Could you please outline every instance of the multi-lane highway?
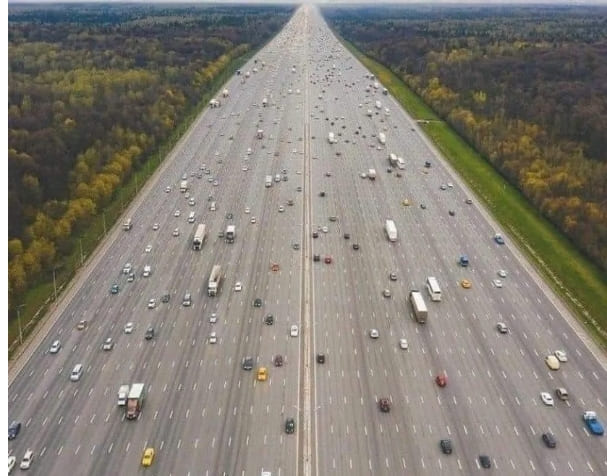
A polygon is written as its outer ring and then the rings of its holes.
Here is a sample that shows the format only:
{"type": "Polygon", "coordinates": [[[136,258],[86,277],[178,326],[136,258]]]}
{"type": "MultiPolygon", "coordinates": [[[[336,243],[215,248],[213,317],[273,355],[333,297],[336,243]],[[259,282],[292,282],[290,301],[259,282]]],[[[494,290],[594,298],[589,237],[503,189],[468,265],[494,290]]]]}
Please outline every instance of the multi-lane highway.
{"type": "Polygon", "coordinates": [[[230,95],[203,113],[127,212],[134,226],[127,232],[118,224],[59,305],[45,334],[9,374],[8,419],[23,422],[21,432],[8,448],[20,460],[28,447],[35,452],[30,473],[45,475],[83,474],[259,475],[263,469],[275,475],[470,474],[481,471],[478,456],[485,453],[500,474],[606,474],[607,440],[589,434],[581,420],[583,410],[594,410],[607,423],[605,367],[572,328],[570,318],[509,241],[500,246],[492,238],[500,230],[424,138],[421,130],[336,40],[315,8],[302,7],[278,36],[225,85],[230,95]],[[123,408],[117,406],[118,386],[142,381],[148,389],[142,412],[137,421],[125,421],[123,408]],[[429,311],[426,325],[416,324],[407,298],[411,289],[421,289],[429,311]],[[207,296],[207,280],[214,264],[222,265],[223,280],[217,297],[207,296]],[[557,387],[566,387],[571,398],[548,407],[539,399],[542,391],[553,393],[557,387]],[[543,358],[559,348],[569,356],[558,371],[549,371],[543,358]],[[424,289],[427,276],[438,277],[443,301],[433,303],[424,289]],[[209,234],[201,251],[191,249],[196,224],[205,223],[209,234]],[[382,227],[387,218],[397,223],[398,241],[389,243],[382,227]],[[150,469],[140,467],[144,447],[154,447],[157,455],[150,469]],[[406,168],[389,171],[388,153],[403,156],[406,168]],[[236,241],[229,245],[220,234],[230,223],[236,226],[236,241]],[[557,449],[547,449],[540,435],[550,430],[557,438],[557,449]],[[78,382],[70,382],[71,369],[82,362],[85,372],[78,382]],[[438,440],[450,438],[454,453],[442,454],[438,440]],[[391,412],[380,413],[377,400],[385,397],[391,401],[391,412]],[[270,379],[256,382],[256,369],[267,366],[270,379]],[[448,386],[439,389],[433,378],[440,373],[447,374],[448,386]],[[129,283],[121,268],[130,262],[136,279],[129,283]],[[295,434],[285,434],[285,419],[295,418],[295,434]],[[470,266],[464,269],[456,263],[461,253],[470,256],[470,266]],[[254,357],[253,370],[242,370],[242,358],[254,357]],[[116,342],[111,352],[100,349],[107,336],[116,342]],[[184,173],[188,182],[188,197],[178,189],[184,173]],[[361,177],[371,167],[378,172],[374,181],[361,177]],[[145,341],[144,332],[152,324],[156,338],[145,341]],[[62,341],[57,354],[47,352],[54,340],[62,341]],[[267,175],[281,179],[268,188],[263,185],[267,175]],[[510,334],[497,332],[497,322],[507,323],[510,334]],[[187,292],[192,293],[192,306],[181,306],[187,292]],[[284,356],[284,366],[273,366],[275,355],[284,356]],[[151,277],[142,277],[143,266],[152,266],[151,277]],[[275,324],[266,326],[263,318],[271,312],[275,324]],[[378,340],[368,337],[371,327],[380,331],[378,340]],[[316,353],[325,353],[325,364],[316,363],[316,353]],[[399,348],[400,338],[407,338],[409,350],[399,348]],[[134,324],[133,334],[123,332],[128,321],[134,324]],[[327,133],[334,132],[338,142],[330,145],[327,133]],[[298,325],[299,336],[290,336],[291,325],[298,325]],[[464,290],[460,280],[468,279],[473,287],[464,290]],[[80,320],[88,321],[85,330],[75,329],[80,320]],[[208,342],[211,331],[217,334],[217,344],[208,342]],[[155,309],[147,309],[151,297],[157,300],[155,309]],[[121,288],[117,295],[109,292],[115,283],[121,288]]]}

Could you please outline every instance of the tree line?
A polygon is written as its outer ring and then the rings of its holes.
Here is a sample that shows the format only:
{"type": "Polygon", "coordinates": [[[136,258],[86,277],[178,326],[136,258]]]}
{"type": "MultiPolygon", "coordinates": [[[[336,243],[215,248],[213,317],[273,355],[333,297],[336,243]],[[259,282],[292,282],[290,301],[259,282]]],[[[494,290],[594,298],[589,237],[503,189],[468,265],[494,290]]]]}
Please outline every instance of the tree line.
{"type": "Polygon", "coordinates": [[[607,271],[607,95],[607,8],[583,6],[539,6],[525,7],[504,5],[493,7],[428,6],[424,7],[328,7],[323,9],[324,15],[339,33],[368,55],[386,65],[484,156],[498,171],[523,192],[526,197],[588,256],[607,271]]]}
{"type": "Polygon", "coordinates": [[[275,35],[289,19],[294,10],[294,6],[226,6],[108,5],[94,4],[34,6],[36,5],[9,5],[8,40],[8,141],[9,306],[59,260],[73,250],[75,236],[114,196],[116,192],[135,170],[139,169],[186,115],[196,107],[211,83],[232,60],[261,45],[275,35]]]}

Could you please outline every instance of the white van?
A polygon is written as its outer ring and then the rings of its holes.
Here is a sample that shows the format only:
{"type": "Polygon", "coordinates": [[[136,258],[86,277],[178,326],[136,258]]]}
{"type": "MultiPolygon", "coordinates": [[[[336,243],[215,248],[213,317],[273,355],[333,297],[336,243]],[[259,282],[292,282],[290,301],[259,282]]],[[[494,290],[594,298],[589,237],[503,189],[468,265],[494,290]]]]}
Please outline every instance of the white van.
{"type": "Polygon", "coordinates": [[[83,373],[83,365],[81,364],[77,364],[73,369],[69,379],[72,381],[79,381],[83,373]]]}
{"type": "Polygon", "coordinates": [[[211,203],[209,209],[211,211],[216,211],[216,202],[214,201],[212,202],[211,203]]]}
{"type": "Polygon", "coordinates": [[[426,287],[430,296],[432,301],[441,301],[441,297],[442,297],[440,288],[437,279],[434,277],[428,277],[426,283],[426,287]]]}

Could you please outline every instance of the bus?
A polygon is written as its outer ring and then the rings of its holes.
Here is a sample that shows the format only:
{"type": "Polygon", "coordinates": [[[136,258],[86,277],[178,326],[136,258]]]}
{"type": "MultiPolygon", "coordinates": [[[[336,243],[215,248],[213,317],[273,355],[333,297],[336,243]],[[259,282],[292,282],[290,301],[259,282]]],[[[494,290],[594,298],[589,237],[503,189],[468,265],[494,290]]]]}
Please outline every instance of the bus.
{"type": "Polygon", "coordinates": [[[431,276],[427,278],[426,287],[430,296],[432,301],[441,301],[441,291],[438,282],[436,278],[431,276]]]}

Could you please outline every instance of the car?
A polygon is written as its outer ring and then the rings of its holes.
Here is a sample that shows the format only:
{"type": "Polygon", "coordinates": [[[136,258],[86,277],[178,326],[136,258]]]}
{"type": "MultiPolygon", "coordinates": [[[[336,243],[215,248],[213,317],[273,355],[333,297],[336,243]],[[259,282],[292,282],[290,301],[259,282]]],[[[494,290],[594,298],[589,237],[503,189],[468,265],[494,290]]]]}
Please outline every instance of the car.
{"type": "Polygon", "coordinates": [[[213,186],[218,186],[219,184],[218,180],[214,180],[213,182],[213,186]]]}
{"type": "Polygon", "coordinates": [[[255,300],[253,302],[253,307],[261,307],[262,305],[262,299],[260,298],[255,298],[255,300]]]}
{"type": "Polygon", "coordinates": [[[247,370],[248,371],[252,370],[254,361],[253,357],[248,356],[243,359],[242,366],[243,370],[247,370]]]}
{"type": "Polygon", "coordinates": [[[330,256],[325,256],[324,261],[327,264],[331,264],[332,262],[332,257],[330,256]]]}
{"type": "Polygon", "coordinates": [[[226,215],[226,219],[230,220],[233,219],[233,214],[230,212],[229,211],[226,215]]]}
{"type": "Polygon", "coordinates": [[[250,208],[248,207],[246,207],[244,211],[245,214],[250,214],[250,208]]]}
{"type": "Polygon", "coordinates": [[[314,254],[313,257],[313,261],[317,262],[320,261],[320,255],[318,254],[314,254]]]}
{"type": "Polygon", "coordinates": [[[322,364],[324,364],[326,359],[326,357],[324,353],[317,353],[316,358],[317,363],[322,364]]]}
{"type": "Polygon", "coordinates": [[[503,282],[499,279],[494,279],[493,281],[493,285],[497,288],[502,288],[503,286],[503,282]]]}
{"type": "Polygon", "coordinates": [[[264,323],[267,325],[273,325],[274,323],[274,316],[271,314],[267,314],[264,319],[264,323]]]}
{"type": "Polygon", "coordinates": [[[440,387],[445,387],[447,386],[447,382],[448,380],[446,375],[444,374],[440,374],[435,377],[436,384],[440,387]]]}
{"type": "Polygon", "coordinates": [[[86,320],[83,320],[79,321],[76,327],[77,330],[84,330],[87,326],[87,322],[86,320]]]}
{"type": "Polygon", "coordinates": [[[281,367],[283,364],[283,359],[282,355],[279,354],[274,357],[274,365],[277,367],[281,367]]]}
{"type": "Polygon", "coordinates": [[[170,294],[168,293],[166,293],[161,296],[161,302],[166,303],[168,303],[170,300],[170,294]]]}
{"type": "Polygon", "coordinates": [[[352,246],[354,250],[359,250],[360,247],[358,243],[354,243],[352,246]]]}
{"type": "Polygon", "coordinates": [[[31,449],[27,449],[20,464],[20,469],[25,470],[30,468],[33,461],[33,452],[31,449]]]}
{"type": "Polygon", "coordinates": [[[452,188],[454,187],[452,183],[450,182],[448,182],[447,185],[448,188],[452,188]]]}
{"type": "Polygon", "coordinates": [[[113,284],[110,290],[111,294],[118,294],[120,289],[118,284],[113,284]]]}
{"type": "Polygon", "coordinates": [[[58,340],[54,340],[56,341],[53,341],[49,349],[49,353],[54,354],[58,353],[61,347],[61,342],[58,340]]]}
{"type": "Polygon", "coordinates": [[[191,306],[192,302],[192,300],[191,293],[187,292],[186,292],[182,300],[182,306],[187,307],[191,306]]]}
{"type": "Polygon", "coordinates": [[[21,423],[17,421],[12,421],[9,426],[8,429],[8,439],[11,440],[15,439],[18,435],[20,431],[21,427],[21,423]]]}
{"type": "Polygon", "coordinates": [[[131,273],[132,271],[132,267],[131,263],[126,263],[123,268],[122,272],[127,275],[131,273]]]}
{"type": "Polygon", "coordinates": [[[147,467],[151,466],[153,462],[155,454],[155,452],[154,448],[150,447],[149,447],[144,450],[142,458],[141,463],[142,466],[147,467]]]}
{"type": "Polygon", "coordinates": [[[110,351],[113,349],[114,345],[113,339],[108,337],[108,338],[105,339],[102,346],[102,350],[106,351],[110,351]]]}
{"type": "Polygon", "coordinates": [[[218,237],[220,238],[224,238],[225,234],[225,233],[222,229],[220,232],[219,230],[218,237]]]}
{"type": "Polygon", "coordinates": [[[330,216],[329,215],[328,220],[332,222],[336,222],[337,220],[337,216],[330,216]]]}
{"type": "Polygon", "coordinates": [[[465,201],[465,203],[470,205],[471,203],[472,205],[472,200],[471,198],[467,198],[465,201]]]}
{"type": "Polygon", "coordinates": [[[350,233],[344,233],[344,238],[345,240],[349,240],[350,238],[350,233]]]}
{"type": "Polygon", "coordinates": [[[448,212],[450,216],[455,216],[455,211],[451,209],[448,211],[448,212]]]}
{"type": "Polygon", "coordinates": [[[505,323],[501,322],[498,322],[496,326],[497,329],[499,333],[503,334],[507,334],[509,332],[509,328],[508,327],[505,323]]]}
{"type": "Polygon", "coordinates": [[[399,347],[404,350],[408,350],[408,342],[406,338],[400,338],[399,341],[399,347]]]}
{"type": "Polygon", "coordinates": [[[246,166],[243,166],[241,170],[246,172],[247,171],[250,169],[246,166]]]}
{"type": "Polygon", "coordinates": [[[216,323],[217,321],[217,314],[214,312],[213,314],[212,312],[209,318],[209,322],[212,324],[216,323]]]}
{"type": "Polygon", "coordinates": [[[460,283],[461,285],[464,289],[468,289],[471,288],[472,284],[470,280],[466,279],[462,279],[460,283]]]}
{"type": "Polygon", "coordinates": [[[300,244],[298,243],[294,243],[293,242],[292,247],[295,250],[299,250],[300,248],[300,244]]]}
{"type": "Polygon", "coordinates": [[[321,191],[319,194],[320,197],[324,197],[326,196],[326,192],[325,191],[321,191]]]}
{"type": "Polygon", "coordinates": [[[180,211],[178,208],[176,211],[175,209],[174,216],[175,217],[179,217],[180,215],[180,211]]]}
{"type": "Polygon", "coordinates": [[[497,271],[497,273],[499,277],[504,278],[508,277],[507,276],[507,272],[505,270],[501,269],[497,271]]]}
{"type": "Polygon", "coordinates": [[[402,203],[403,206],[410,206],[410,200],[408,199],[404,199],[402,203]]]}
{"type": "Polygon", "coordinates": [[[291,434],[295,432],[295,420],[292,418],[287,418],[285,422],[285,431],[287,434],[291,434]]]}
{"type": "Polygon", "coordinates": [[[396,281],[397,279],[397,273],[395,272],[391,272],[389,276],[390,280],[392,281],[396,281]]]}
{"type": "Polygon", "coordinates": [[[234,291],[237,292],[243,291],[242,290],[242,283],[239,281],[235,283],[234,291]]]}
{"type": "Polygon", "coordinates": [[[156,306],[156,302],[155,298],[150,298],[152,299],[149,299],[147,307],[149,308],[147,309],[154,309],[156,306]]]}
{"type": "Polygon", "coordinates": [[[376,329],[370,329],[369,334],[370,338],[375,339],[377,339],[379,336],[379,331],[376,329]]]}
{"type": "Polygon", "coordinates": [[[284,206],[280,205],[278,209],[278,212],[284,212],[285,210],[284,206]]]}
{"type": "Polygon", "coordinates": [[[146,329],[144,336],[146,340],[150,340],[154,338],[155,332],[154,327],[150,326],[146,329]]]}
{"type": "Polygon", "coordinates": [[[326,173],[325,171],[325,175],[326,177],[330,177],[332,176],[331,172],[327,171],[326,173]]]}
{"type": "Polygon", "coordinates": [[[488,455],[479,455],[479,462],[481,466],[482,467],[486,469],[491,468],[491,461],[488,455]]]}
{"type": "Polygon", "coordinates": [[[213,344],[217,343],[217,335],[214,331],[210,333],[209,336],[208,340],[209,344],[213,344]]]}
{"type": "Polygon", "coordinates": [[[321,229],[322,232],[324,233],[328,233],[329,230],[327,226],[323,226],[321,229]]]}
{"type": "Polygon", "coordinates": [[[130,273],[127,278],[127,282],[133,282],[135,278],[135,277],[134,273],[130,273]]]}
{"type": "Polygon", "coordinates": [[[440,190],[444,190],[443,191],[447,189],[447,186],[445,184],[441,184],[440,186],[440,190]]]}
{"type": "Polygon", "coordinates": [[[299,332],[298,330],[298,326],[296,325],[292,325],[290,328],[290,336],[293,337],[298,337],[299,332]]]}
{"type": "Polygon", "coordinates": [[[582,416],[585,423],[589,431],[593,434],[601,437],[604,433],[604,429],[602,424],[597,417],[596,412],[592,411],[585,411],[582,416]]]}
{"type": "Polygon", "coordinates": [[[175,228],[172,233],[172,236],[177,237],[181,234],[180,233],[179,228],[175,228]]]}
{"type": "Polygon", "coordinates": [[[390,402],[388,398],[380,398],[378,402],[379,408],[381,412],[386,412],[384,413],[390,412],[391,406],[390,402]]]}
{"type": "Polygon", "coordinates": [[[494,241],[498,244],[502,245],[505,244],[505,241],[502,235],[498,233],[497,232],[494,236],[494,241]]]}
{"type": "Polygon", "coordinates": [[[367,177],[367,174],[363,172],[363,173],[360,174],[360,176],[363,180],[364,179],[367,177]]]}
{"type": "Polygon", "coordinates": [[[440,447],[444,455],[445,454],[451,454],[452,452],[452,443],[450,439],[441,439],[440,442],[440,447]]]}
{"type": "Polygon", "coordinates": [[[553,355],[549,355],[545,357],[545,362],[549,369],[554,371],[559,370],[560,366],[560,363],[557,358],[553,355]]]}
{"type": "Polygon", "coordinates": [[[152,227],[153,230],[156,231],[159,229],[159,225],[158,223],[154,223],[152,227]]]}
{"type": "Polygon", "coordinates": [[[388,288],[384,289],[382,293],[384,297],[389,298],[391,297],[391,292],[388,288]]]}
{"type": "Polygon", "coordinates": [[[125,335],[126,334],[130,334],[133,332],[134,326],[133,322],[127,322],[127,323],[124,328],[125,335]]]}
{"type": "Polygon", "coordinates": [[[192,197],[190,197],[188,201],[188,205],[190,206],[194,206],[196,203],[194,198],[192,197]]]}
{"type": "Polygon", "coordinates": [[[257,371],[256,375],[256,379],[259,381],[266,381],[268,377],[268,373],[267,368],[263,367],[260,367],[257,371]]]}
{"type": "Polygon", "coordinates": [[[554,351],[554,356],[557,358],[559,362],[567,362],[568,360],[568,358],[566,352],[561,350],[558,350],[554,351]]]}
{"type": "Polygon", "coordinates": [[[257,223],[256,222],[256,218],[254,216],[252,217],[251,218],[250,223],[253,224],[257,223]]]}
{"type": "Polygon", "coordinates": [[[565,388],[561,387],[555,390],[556,397],[563,401],[565,401],[569,399],[568,391],[565,388]]]}
{"type": "Polygon", "coordinates": [[[542,439],[545,444],[548,448],[556,448],[556,439],[552,433],[548,432],[542,434],[542,439]]]}
{"type": "Polygon", "coordinates": [[[16,463],[16,458],[14,455],[10,455],[8,458],[8,473],[10,474],[14,468],[16,463]]]}
{"type": "Polygon", "coordinates": [[[548,406],[554,406],[554,402],[553,398],[550,393],[546,392],[541,392],[540,395],[540,397],[543,403],[548,406]]]}
{"type": "Polygon", "coordinates": [[[313,239],[314,238],[318,238],[319,235],[318,232],[314,231],[312,234],[313,239]]]}
{"type": "Polygon", "coordinates": [[[288,199],[287,204],[289,206],[293,206],[294,204],[294,200],[292,199],[288,199]]]}
{"type": "Polygon", "coordinates": [[[148,244],[145,249],[146,254],[147,253],[150,253],[152,249],[152,245],[150,244],[148,244]]]}
{"type": "Polygon", "coordinates": [[[421,209],[426,209],[426,205],[423,203],[421,203],[420,206],[421,209]]]}

